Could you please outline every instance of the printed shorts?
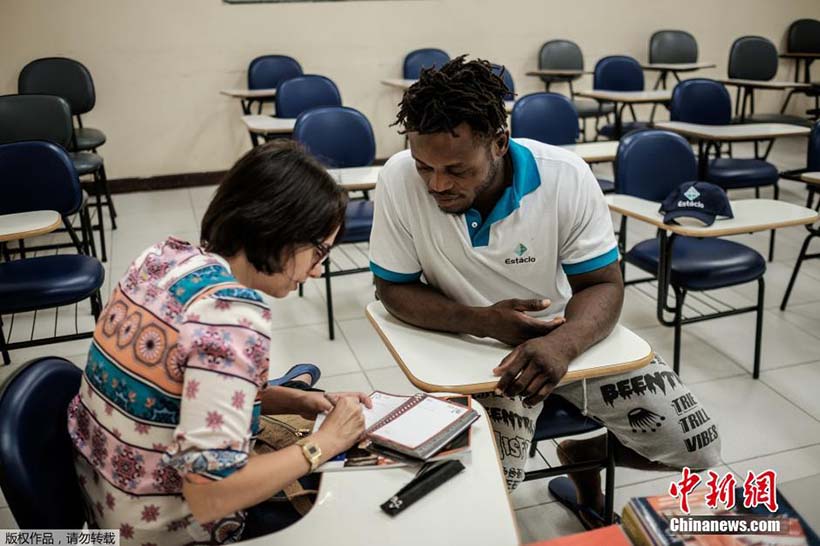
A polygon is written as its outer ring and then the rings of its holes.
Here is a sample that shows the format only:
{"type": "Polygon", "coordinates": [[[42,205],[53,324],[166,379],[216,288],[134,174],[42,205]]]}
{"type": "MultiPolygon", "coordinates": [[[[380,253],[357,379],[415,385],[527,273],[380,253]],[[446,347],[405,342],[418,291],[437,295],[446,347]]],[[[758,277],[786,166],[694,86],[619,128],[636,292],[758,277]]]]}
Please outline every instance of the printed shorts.
{"type": "MultiPolygon", "coordinates": [[[[677,468],[687,466],[693,469],[711,468],[720,464],[720,437],[717,425],[710,414],[660,357],[656,356],[647,366],[623,374],[574,382],[557,388],[552,395],[559,395],[614,433],[621,443],[647,459],[677,468]]],[[[521,398],[511,398],[485,393],[475,397],[487,410],[492,423],[501,460],[510,490],[514,489],[523,478],[526,459],[541,405],[531,408],[524,407],[521,398]]]]}

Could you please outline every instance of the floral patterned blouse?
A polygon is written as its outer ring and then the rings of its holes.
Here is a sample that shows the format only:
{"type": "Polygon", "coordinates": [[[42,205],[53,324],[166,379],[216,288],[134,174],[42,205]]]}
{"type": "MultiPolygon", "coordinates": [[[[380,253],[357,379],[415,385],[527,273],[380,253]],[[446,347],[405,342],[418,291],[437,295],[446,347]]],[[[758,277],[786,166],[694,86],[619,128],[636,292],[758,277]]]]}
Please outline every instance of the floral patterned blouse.
{"type": "Polygon", "coordinates": [[[241,512],[203,526],[195,520],[181,493],[184,475],[191,472],[217,481],[244,467],[259,425],[260,394],[267,384],[271,313],[258,293],[237,283],[224,259],[183,241],[171,238],[148,249],[133,263],[115,289],[96,326],[79,394],[69,408],[69,429],[75,449],[77,474],[98,527],[120,529],[122,545],[222,544],[239,540],[245,516],[241,512]]]}

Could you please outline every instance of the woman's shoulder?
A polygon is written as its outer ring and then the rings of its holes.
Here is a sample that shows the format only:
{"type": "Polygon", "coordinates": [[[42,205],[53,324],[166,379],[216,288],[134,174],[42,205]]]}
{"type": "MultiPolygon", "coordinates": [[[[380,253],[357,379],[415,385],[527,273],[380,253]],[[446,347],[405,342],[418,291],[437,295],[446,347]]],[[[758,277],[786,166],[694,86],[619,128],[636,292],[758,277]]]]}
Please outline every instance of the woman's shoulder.
{"type": "MultiPolygon", "coordinates": [[[[263,334],[267,337],[271,328],[272,317],[270,307],[260,293],[241,284],[232,278],[223,282],[213,282],[198,292],[186,305],[186,320],[193,320],[200,323],[227,326],[235,326],[256,331],[263,334]]],[[[220,263],[217,267],[223,267],[220,263]]]]}
{"type": "Polygon", "coordinates": [[[192,314],[197,321],[218,321],[217,324],[236,325],[251,324],[256,328],[265,328],[271,318],[269,306],[258,292],[240,284],[231,272],[227,261],[192,244],[170,236],[146,250],[131,266],[119,285],[132,300],[142,302],[153,311],[177,323],[188,319],[187,315],[192,314]]]}

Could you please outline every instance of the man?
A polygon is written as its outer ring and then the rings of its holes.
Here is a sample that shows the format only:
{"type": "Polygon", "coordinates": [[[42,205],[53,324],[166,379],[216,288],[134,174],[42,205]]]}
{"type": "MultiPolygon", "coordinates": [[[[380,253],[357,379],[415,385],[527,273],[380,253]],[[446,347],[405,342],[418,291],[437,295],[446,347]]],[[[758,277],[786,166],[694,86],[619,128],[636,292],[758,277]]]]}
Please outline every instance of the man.
{"type": "MultiPolygon", "coordinates": [[[[614,432],[620,444],[616,450],[617,465],[648,469],[705,468],[719,464],[720,446],[717,428],[689,390],[658,356],[647,367],[625,374],[558,386],[570,361],[610,333],[618,321],[624,294],[616,243],[606,202],[589,167],[571,152],[529,140],[512,140],[507,129],[503,98],[508,90],[486,61],[466,61],[462,55],[437,70],[426,70],[403,97],[396,122],[408,137],[410,148],[393,156],[382,169],[377,189],[370,255],[379,298],[394,316],[422,328],[493,338],[515,347],[493,372],[500,377],[496,391],[478,397],[491,415],[510,491],[520,483],[535,422],[546,396],[559,395],[614,432]],[[698,411],[698,421],[684,419],[698,411]]],[[[571,474],[584,525],[599,525],[603,504],[599,471],[571,474]]],[[[564,463],[605,455],[604,435],[588,440],[562,442],[558,454],[564,463]]],[[[576,499],[562,499],[571,506],[576,499]]]]}

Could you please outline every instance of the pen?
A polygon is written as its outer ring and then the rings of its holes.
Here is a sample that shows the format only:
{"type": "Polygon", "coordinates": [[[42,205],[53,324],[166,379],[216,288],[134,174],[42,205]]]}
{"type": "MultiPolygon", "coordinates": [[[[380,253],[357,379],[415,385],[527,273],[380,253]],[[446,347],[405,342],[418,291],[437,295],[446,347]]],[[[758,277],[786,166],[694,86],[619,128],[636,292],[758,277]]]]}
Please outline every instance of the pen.
{"type": "Polygon", "coordinates": [[[403,487],[387,501],[379,507],[390,516],[395,516],[402,511],[455,476],[466,468],[457,460],[442,461],[438,464],[434,463],[403,487]]]}

